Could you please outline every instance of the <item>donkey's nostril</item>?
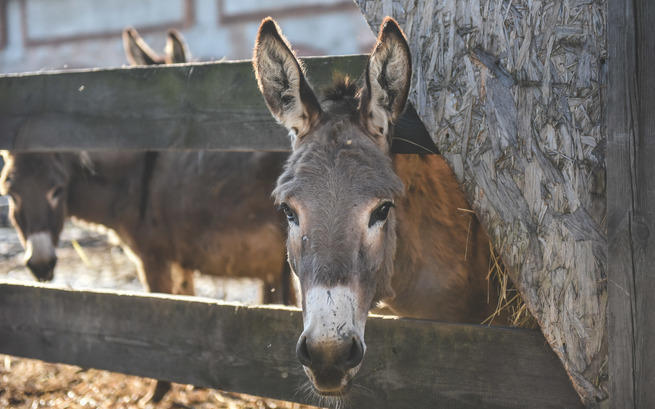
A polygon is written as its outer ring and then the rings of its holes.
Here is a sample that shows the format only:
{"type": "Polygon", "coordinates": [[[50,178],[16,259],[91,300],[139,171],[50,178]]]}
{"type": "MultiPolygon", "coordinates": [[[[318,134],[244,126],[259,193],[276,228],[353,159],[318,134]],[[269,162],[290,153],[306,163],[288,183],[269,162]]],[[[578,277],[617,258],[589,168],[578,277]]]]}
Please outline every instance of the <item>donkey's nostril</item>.
{"type": "Polygon", "coordinates": [[[348,356],[344,364],[346,369],[350,369],[355,367],[359,365],[362,361],[364,354],[362,343],[355,335],[352,339],[352,343],[349,352],[348,356]]]}
{"type": "Polygon", "coordinates": [[[311,357],[308,349],[306,340],[306,336],[302,335],[299,340],[296,347],[296,351],[297,357],[301,364],[305,366],[311,366],[311,357]]]}
{"type": "Polygon", "coordinates": [[[51,271],[52,270],[53,270],[57,262],[57,257],[55,256],[49,261],[47,265],[47,269],[51,271]]]}

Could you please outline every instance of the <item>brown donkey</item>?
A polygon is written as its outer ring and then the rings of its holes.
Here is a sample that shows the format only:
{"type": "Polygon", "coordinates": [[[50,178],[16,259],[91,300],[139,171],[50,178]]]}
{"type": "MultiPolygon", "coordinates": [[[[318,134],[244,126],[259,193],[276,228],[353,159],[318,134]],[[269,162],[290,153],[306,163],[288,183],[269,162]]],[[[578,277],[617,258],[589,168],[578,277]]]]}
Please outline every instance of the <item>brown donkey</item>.
{"type": "Polygon", "coordinates": [[[460,211],[468,206],[449,168],[439,156],[389,155],[392,125],[403,111],[407,99],[411,76],[411,58],[404,34],[393,19],[387,17],[381,26],[376,45],[369,59],[361,90],[345,79],[326,92],[320,103],[303,74],[302,67],[274,21],[268,17],[261,24],[255,46],[253,62],[259,87],[271,112],[291,133],[293,151],[278,181],[273,196],[288,218],[287,258],[301,285],[304,329],[297,343],[297,355],[316,391],[323,396],[340,396],[347,391],[362,362],[365,353],[364,330],[368,311],[382,305],[401,316],[463,322],[480,323],[494,309],[487,303],[488,237],[471,214],[460,211]]]}
{"type": "MultiPolygon", "coordinates": [[[[294,304],[294,293],[290,290],[284,244],[284,219],[275,208],[270,193],[288,155],[284,153],[156,152],[136,153],[4,153],[5,163],[0,180],[1,193],[10,195],[10,217],[26,250],[26,264],[38,280],[45,281],[52,279],[56,259],[55,250],[65,218],[70,217],[114,230],[136,263],[140,280],[148,291],[179,294],[193,294],[193,270],[219,276],[260,278],[265,284],[265,302],[294,304]]],[[[124,36],[127,54],[133,63],[149,63],[162,60],[147,48],[134,30],[127,30],[124,36]]],[[[169,34],[166,62],[185,62],[185,48],[177,34],[169,34]]],[[[153,400],[161,399],[168,388],[167,383],[159,382],[153,400]]]]}

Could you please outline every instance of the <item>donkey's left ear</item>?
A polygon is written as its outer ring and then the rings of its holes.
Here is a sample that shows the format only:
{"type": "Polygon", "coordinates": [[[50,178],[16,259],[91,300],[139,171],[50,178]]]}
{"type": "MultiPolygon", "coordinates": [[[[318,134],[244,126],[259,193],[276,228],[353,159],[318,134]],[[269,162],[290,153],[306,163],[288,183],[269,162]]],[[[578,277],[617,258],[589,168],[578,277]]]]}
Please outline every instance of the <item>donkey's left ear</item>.
{"type": "Polygon", "coordinates": [[[165,51],[166,64],[181,63],[186,63],[190,55],[185,41],[181,33],[174,29],[168,30],[165,51]]]}
{"type": "Polygon", "coordinates": [[[390,17],[386,17],[381,25],[376,44],[369,59],[365,76],[366,86],[362,95],[360,109],[362,120],[367,130],[380,142],[388,146],[389,128],[402,113],[405,107],[411,82],[411,57],[408,44],[402,31],[394,19],[390,17]]]}

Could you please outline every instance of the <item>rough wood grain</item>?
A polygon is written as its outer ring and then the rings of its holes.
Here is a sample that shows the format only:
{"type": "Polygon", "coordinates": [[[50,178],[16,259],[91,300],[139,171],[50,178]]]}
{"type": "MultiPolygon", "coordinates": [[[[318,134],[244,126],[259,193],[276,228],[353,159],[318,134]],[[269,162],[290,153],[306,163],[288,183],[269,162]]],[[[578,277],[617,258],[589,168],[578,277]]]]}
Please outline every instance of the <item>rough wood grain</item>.
{"type": "Polygon", "coordinates": [[[642,0],[635,1],[622,0],[610,2],[608,12],[608,70],[607,113],[608,147],[607,163],[608,179],[608,220],[609,258],[608,262],[609,296],[608,320],[609,356],[609,385],[612,408],[655,408],[655,368],[655,303],[652,298],[655,291],[655,276],[652,271],[655,264],[655,246],[649,236],[655,229],[655,217],[652,209],[655,202],[655,169],[653,165],[655,129],[655,72],[653,68],[655,64],[655,5],[652,1],[642,0]]]}
{"type": "Polygon", "coordinates": [[[586,404],[594,406],[607,398],[606,287],[605,136],[602,93],[604,82],[606,0],[504,0],[447,0],[438,2],[426,0],[356,0],[375,32],[385,15],[390,15],[397,19],[407,35],[412,53],[414,72],[410,99],[440,151],[449,162],[532,313],[538,321],[546,338],[565,366],[578,392],[586,404]]]}
{"type": "MultiPolygon", "coordinates": [[[[0,76],[0,149],[52,151],[79,150],[154,149],[210,149],[234,151],[250,151],[254,150],[289,151],[289,139],[282,127],[276,126],[257,88],[251,64],[248,60],[166,66],[117,68],[0,76]]],[[[331,83],[335,72],[358,78],[364,69],[366,55],[305,58],[309,78],[318,90],[331,83]]],[[[434,150],[434,144],[411,107],[397,125],[394,152],[427,153],[425,148],[434,150]]]]}
{"type": "MultiPolygon", "coordinates": [[[[43,286],[28,286],[0,283],[0,352],[9,354],[108,370],[306,403],[317,403],[298,390],[307,380],[295,356],[295,343],[302,327],[301,313],[298,309],[236,306],[198,298],[64,290],[43,286]]],[[[367,355],[350,398],[351,408],[472,408],[550,408],[557,409],[582,407],[560,363],[538,331],[446,324],[423,321],[371,317],[366,327],[367,355]]]]}

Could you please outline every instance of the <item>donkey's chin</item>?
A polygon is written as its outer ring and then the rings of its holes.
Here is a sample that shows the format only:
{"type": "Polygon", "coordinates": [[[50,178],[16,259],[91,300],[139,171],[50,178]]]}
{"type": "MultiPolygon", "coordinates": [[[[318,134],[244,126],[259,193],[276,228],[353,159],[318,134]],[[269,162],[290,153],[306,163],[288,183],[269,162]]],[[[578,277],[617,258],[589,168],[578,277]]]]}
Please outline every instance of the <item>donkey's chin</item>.
{"type": "Polygon", "coordinates": [[[344,371],[336,369],[332,369],[325,371],[317,371],[316,373],[310,368],[303,366],[305,372],[312,384],[314,391],[319,395],[325,397],[339,397],[347,395],[350,391],[352,386],[352,380],[358,371],[360,366],[344,371]]]}
{"type": "Polygon", "coordinates": [[[44,283],[51,282],[54,278],[54,274],[52,273],[49,274],[44,276],[35,276],[36,280],[39,282],[44,283]]]}
{"type": "Polygon", "coordinates": [[[49,269],[45,269],[41,270],[32,268],[30,270],[32,274],[36,279],[39,282],[49,282],[53,280],[54,278],[54,268],[49,269]]]}

